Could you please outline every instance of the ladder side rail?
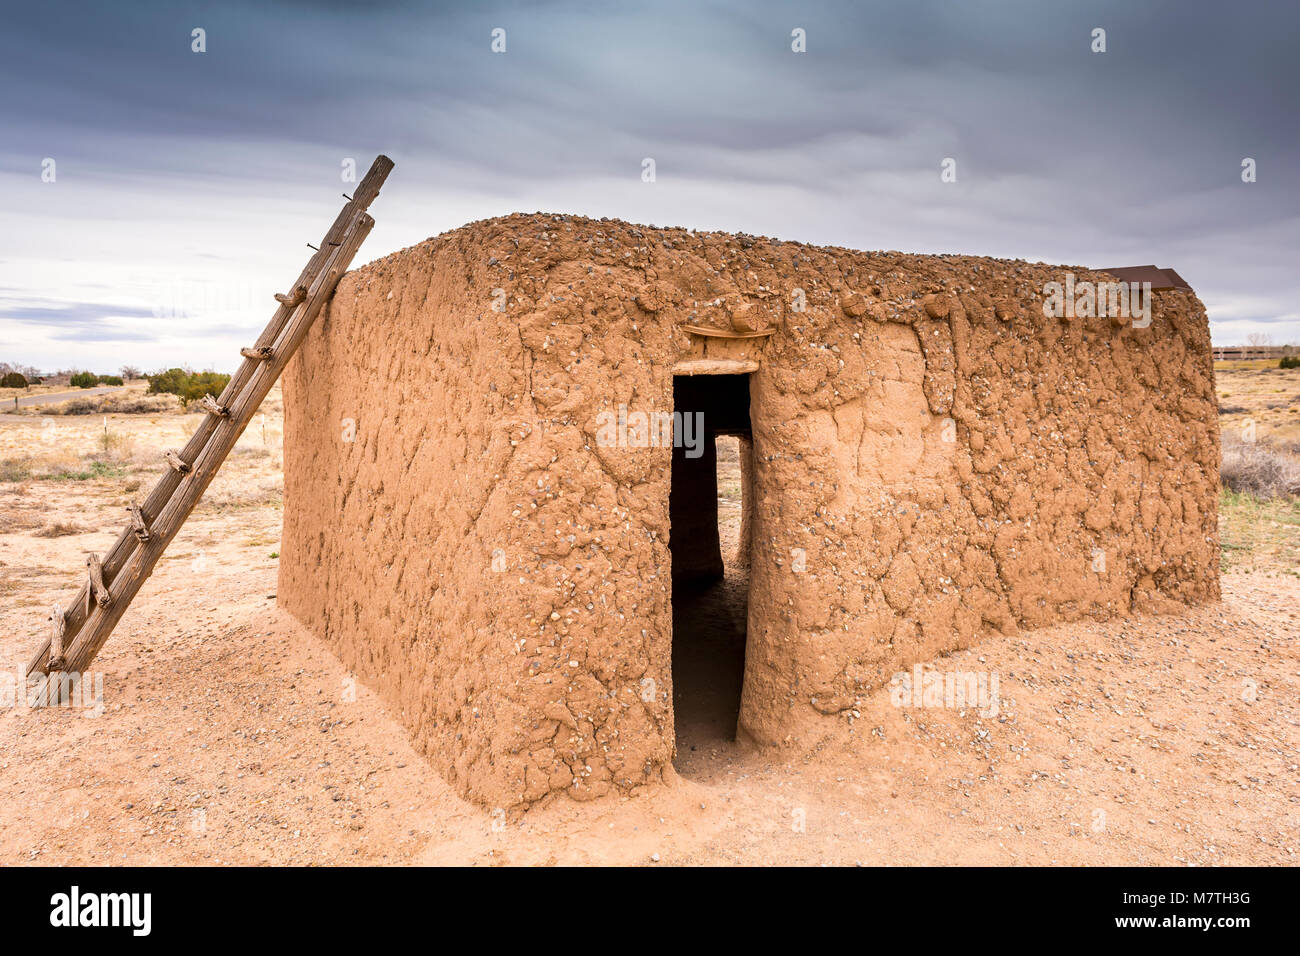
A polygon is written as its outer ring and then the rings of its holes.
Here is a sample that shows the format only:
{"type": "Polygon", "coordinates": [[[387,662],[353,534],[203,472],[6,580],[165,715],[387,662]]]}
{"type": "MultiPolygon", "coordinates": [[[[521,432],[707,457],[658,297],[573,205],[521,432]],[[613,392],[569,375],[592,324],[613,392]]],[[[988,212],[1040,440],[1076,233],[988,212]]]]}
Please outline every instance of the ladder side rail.
{"type": "MultiPolygon", "coordinates": [[[[141,543],[109,586],[111,601],[105,608],[95,605],[83,628],[67,645],[64,655],[66,671],[83,672],[98,652],[167,547],[193,509],[312,324],[375,222],[370,216],[361,212],[353,229],[346,235],[302,304],[302,312],[289,328],[285,344],[271,363],[250,381],[250,389],[232,406],[230,417],[209,416],[219,421],[211,443],[204,449],[191,472],[182,479],[182,493],[173,497],[150,525],[150,541],[141,543]]],[[[43,662],[37,654],[28,673],[48,673],[48,655],[43,662]]]]}
{"type": "MultiPolygon", "coordinates": [[[[386,156],[380,155],[376,159],[326,233],[319,249],[308,261],[290,290],[302,287],[311,288],[335,253],[343,237],[379,194],[381,187],[395,164],[386,156]]],[[[144,519],[152,525],[184,477],[169,467],[140,504],[144,519]]],[[[130,522],[105,554],[102,563],[104,581],[111,583],[139,543],[136,537],[130,522]]],[[[291,320],[306,304],[306,299],[292,304],[282,302],[257,340],[256,347],[273,346],[291,320]]],[[[216,416],[206,415],[180,453],[181,459],[193,463],[211,438],[217,424],[216,416]]],[[[227,408],[247,382],[267,362],[249,359],[243,362],[222,393],[219,403],[227,408]]],[[[91,588],[86,582],[67,611],[67,634],[77,634],[87,619],[86,607],[91,588]]],[[[28,673],[38,670],[38,661],[48,657],[50,640],[46,637],[29,662],[28,673]]]]}

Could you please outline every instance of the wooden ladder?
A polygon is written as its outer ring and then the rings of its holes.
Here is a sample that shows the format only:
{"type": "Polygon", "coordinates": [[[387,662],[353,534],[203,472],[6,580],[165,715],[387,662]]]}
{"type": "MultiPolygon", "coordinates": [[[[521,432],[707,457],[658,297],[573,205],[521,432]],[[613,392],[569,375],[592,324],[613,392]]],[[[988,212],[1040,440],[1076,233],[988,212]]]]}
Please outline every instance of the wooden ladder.
{"type": "Polygon", "coordinates": [[[88,578],[74,602],[65,610],[56,603],[50,616],[50,632],[31,659],[26,672],[28,689],[52,704],[62,696],[53,674],[81,675],[88,667],[219,469],[310,328],[375,222],[366,212],[395,164],[381,154],[353,193],[289,292],[275,295],[279,307],[253,347],[241,349],[244,360],[217,400],[205,395],[203,402],[204,419],[182,450],[163,453],[169,467],[145,500],[128,505],[129,523],[105,557],[88,556],[88,578]]]}

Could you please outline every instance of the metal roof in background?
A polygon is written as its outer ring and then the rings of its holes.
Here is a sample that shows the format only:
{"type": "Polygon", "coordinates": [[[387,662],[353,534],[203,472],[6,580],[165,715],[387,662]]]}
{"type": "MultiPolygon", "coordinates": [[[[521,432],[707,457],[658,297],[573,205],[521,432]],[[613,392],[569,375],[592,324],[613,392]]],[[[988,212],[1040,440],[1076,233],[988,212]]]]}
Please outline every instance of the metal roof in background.
{"type": "Polygon", "coordinates": [[[1120,280],[1126,282],[1150,282],[1152,291],[1171,289],[1191,290],[1190,286],[1174,269],[1162,269],[1152,265],[1127,267],[1110,267],[1098,270],[1115,275],[1120,280]]]}

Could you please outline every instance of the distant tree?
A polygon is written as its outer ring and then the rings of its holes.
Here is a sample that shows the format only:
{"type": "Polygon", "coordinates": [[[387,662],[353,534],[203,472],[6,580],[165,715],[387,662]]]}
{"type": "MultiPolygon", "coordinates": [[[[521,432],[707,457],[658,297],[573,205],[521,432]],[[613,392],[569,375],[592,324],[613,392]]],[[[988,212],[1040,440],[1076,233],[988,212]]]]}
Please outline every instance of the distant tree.
{"type": "Polygon", "coordinates": [[[209,371],[199,372],[178,368],[161,370],[149,376],[150,385],[148,391],[152,393],[170,393],[178,396],[184,408],[192,401],[199,400],[206,394],[217,396],[223,391],[230,379],[230,375],[209,371]]]}
{"type": "Polygon", "coordinates": [[[149,383],[148,393],[168,393],[180,395],[191,373],[184,369],[174,367],[166,370],[159,370],[147,376],[149,383]]]}
{"type": "Polygon", "coordinates": [[[99,377],[95,374],[91,372],[77,372],[71,376],[70,385],[74,387],[85,388],[93,387],[98,384],[99,377]]]}
{"type": "Polygon", "coordinates": [[[99,384],[115,386],[120,386],[124,384],[123,378],[119,376],[101,375],[96,377],[99,384]]]}
{"type": "Polygon", "coordinates": [[[1251,358],[1258,359],[1267,357],[1267,352],[1272,343],[1271,335],[1265,332],[1254,332],[1247,335],[1247,342],[1250,350],[1247,354],[1246,358],[1251,358]]]}
{"type": "Polygon", "coordinates": [[[141,379],[143,376],[139,368],[129,365],[125,365],[120,368],[120,374],[123,379],[128,381],[141,379]]]}
{"type": "Polygon", "coordinates": [[[29,383],[26,377],[20,373],[15,371],[11,371],[4,374],[0,379],[0,388],[27,388],[29,383]]]}
{"type": "Polygon", "coordinates": [[[232,377],[228,374],[206,371],[192,375],[181,398],[182,405],[186,406],[192,401],[201,400],[204,395],[219,396],[232,377]]]}

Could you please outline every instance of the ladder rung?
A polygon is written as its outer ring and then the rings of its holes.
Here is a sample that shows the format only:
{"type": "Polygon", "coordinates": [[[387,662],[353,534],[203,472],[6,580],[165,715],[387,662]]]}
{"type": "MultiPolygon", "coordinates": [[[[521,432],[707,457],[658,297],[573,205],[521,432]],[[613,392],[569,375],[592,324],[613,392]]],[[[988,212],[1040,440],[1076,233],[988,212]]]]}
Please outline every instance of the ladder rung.
{"type": "Polygon", "coordinates": [[[55,606],[51,627],[27,665],[27,676],[72,668],[83,670],[94,659],[146,579],[234,447],[252,413],[266,398],[280,370],[280,366],[302,343],[375,222],[365,211],[394,165],[388,157],[379,156],[287,293],[274,296],[281,305],[256,341],[264,344],[240,350],[241,355],[255,362],[241,363],[223,393],[234,397],[226,406],[216,395],[199,398],[206,414],[183,449],[166,451],[163,456],[169,467],[148,497],[128,504],[130,523],[105,556],[93,555],[87,561],[89,580],[84,589],[85,607],[80,600],[67,610],[55,606]]]}
{"type": "Polygon", "coordinates": [[[92,595],[95,602],[101,607],[107,607],[111,602],[111,595],[103,580],[102,565],[99,555],[91,553],[87,558],[89,577],[89,589],[87,595],[88,605],[92,595]]]}
{"type": "Polygon", "coordinates": [[[281,304],[287,307],[292,307],[298,305],[305,299],[307,290],[305,286],[299,285],[292,293],[286,294],[278,293],[274,294],[274,299],[281,304]]]}
{"type": "Polygon", "coordinates": [[[228,417],[230,413],[229,407],[219,404],[215,398],[210,394],[205,394],[201,403],[202,409],[209,414],[215,415],[219,417],[228,417]]]}
{"type": "Polygon", "coordinates": [[[52,623],[49,663],[50,671],[60,670],[64,664],[64,642],[66,627],[66,617],[60,604],[55,603],[52,608],[50,619],[52,623]]]}
{"type": "Polygon", "coordinates": [[[183,460],[178,453],[172,450],[167,450],[164,454],[165,459],[174,470],[183,475],[188,474],[191,470],[191,465],[183,460]]]}
{"type": "Polygon", "coordinates": [[[133,533],[138,540],[143,543],[148,541],[150,537],[150,531],[143,515],[143,510],[139,504],[134,501],[126,507],[130,515],[131,524],[133,533]]]}

